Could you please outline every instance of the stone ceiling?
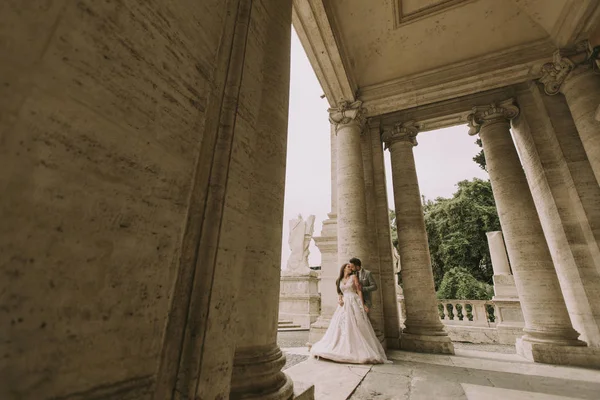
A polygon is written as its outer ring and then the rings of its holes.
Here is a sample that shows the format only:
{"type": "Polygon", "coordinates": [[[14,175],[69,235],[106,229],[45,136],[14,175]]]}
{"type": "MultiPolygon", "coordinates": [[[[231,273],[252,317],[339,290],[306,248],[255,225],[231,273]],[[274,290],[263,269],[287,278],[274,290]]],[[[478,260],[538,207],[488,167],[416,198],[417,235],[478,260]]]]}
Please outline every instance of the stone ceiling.
{"type": "Polygon", "coordinates": [[[294,0],[294,25],[330,103],[359,98],[364,101],[371,115],[385,113],[503,86],[532,78],[537,73],[536,68],[549,58],[557,47],[569,46],[586,37],[600,18],[600,2],[594,0],[294,0]]]}

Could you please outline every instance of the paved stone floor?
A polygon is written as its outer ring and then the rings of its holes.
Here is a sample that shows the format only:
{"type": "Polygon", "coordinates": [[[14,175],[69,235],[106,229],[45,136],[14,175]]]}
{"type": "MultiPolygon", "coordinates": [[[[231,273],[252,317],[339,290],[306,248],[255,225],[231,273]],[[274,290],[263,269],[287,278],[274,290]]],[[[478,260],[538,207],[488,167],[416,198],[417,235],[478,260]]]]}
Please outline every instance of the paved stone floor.
{"type": "Polygon", "coordinates": [[[449,399],[472,400],[549,400],[600,399],[600,371],[531,363],[515,354],[512,346],[455,343],[456,356],[411,353],[400,351],[389,351],[388,356],[394,364],[376,365],[359,365],[341,364],[309,357],[305,345],[308,332],[281,332],[278,340],[289,360],[285,371],[294,381],[315,386],[315,400],[393,400],[397,399],[420,400],[440,400],[449,399]]]}
{"type": "MultiPolygon", "coordinates": [[[[278,332],[278,343],[279,347],[283,349],[290,348],[300,348],[306,346],[308,339],[308,331],[286,331],[282,332],[278,332]]],[[[284,353],[286,353],[286,363],[283,369],[283,371],[307,359],[309,355],[304,355],[291,353],[284,350],[284,353]]]]}

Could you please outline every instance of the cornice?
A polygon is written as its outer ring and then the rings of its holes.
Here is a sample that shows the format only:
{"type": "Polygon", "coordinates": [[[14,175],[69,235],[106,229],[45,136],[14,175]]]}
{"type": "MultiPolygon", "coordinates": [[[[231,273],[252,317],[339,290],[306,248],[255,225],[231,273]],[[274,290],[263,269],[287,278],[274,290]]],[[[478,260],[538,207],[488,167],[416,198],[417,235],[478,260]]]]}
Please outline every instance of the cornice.
{"type": "Polygon", "coordinates": [[[293,0],[293,7],[292,22],[311,64],[328,100],[330,105],[334,105],[341,101],[355,99],[356,88],[344,65],[342,52],[335,39],[334,30],[324,4],[323,0],[293,0]]]}
{"type": "Polygon", "coordinates": [[[511,85],[540,77],[542,65],[551,60],[552,55],[556,48],[549,39],[535,41],[499,52],[442,67],[382,83],[361,88],[359,94],[369,117],[380,115],[455,98],[511,85]]]}
{"type": "Polygon", "coordinates": [[[484,92],[476,93],[470,95],[412,108],[380,116],[369,118],[369,125],[377,121],[381,126],[389,128],[403,121],[414,121],[420,132],[429,131],[468,123],[468,116],[472,111],[474,105],[498,103],[502,101],[515,96],[515,89],[512,87],[505,87],[484,92]]]}

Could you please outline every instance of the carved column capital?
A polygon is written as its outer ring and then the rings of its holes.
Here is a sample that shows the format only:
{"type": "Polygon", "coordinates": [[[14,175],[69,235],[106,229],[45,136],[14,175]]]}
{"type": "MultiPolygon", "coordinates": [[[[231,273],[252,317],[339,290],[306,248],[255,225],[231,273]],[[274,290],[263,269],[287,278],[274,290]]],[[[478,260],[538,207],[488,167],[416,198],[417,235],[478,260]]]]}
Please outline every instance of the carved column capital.
{"type": "Polygon", "coordinates": [[[353,124],[357,124],[362,128],[365,122],[365,111],[362,107],[362,101],[349,102],[347,101],[341,101],[337,107],[333,107],[328,109],[330,123],[335,127],[336,133],[340,126],[353,124]]]}
{"type": "Polygon", "coordinates": [[[561,86],[569,74],[575,67],[575,63],[568,58],[563,56],[558,49],[553,55],[553,61],[543,65],[541,71],[542,75],[538,82],[543,84],[545,93],[549,95],[559,94],[561,86]]]}
{"type": "Polygon", "coordinates": [[[545,93],[549,95],[555,95],[560,92],[564,82],[574,75],[577,75],[591,69],[597,59],[597,49],[593,49],[588,41],[585,40],[576,44],[573,48],[567,49],[560,49],[554,52],[552,61],[543,65],[541,69],[541,77],[538,81],[543,84],[545,93]]]}
{"type": "Polygon", "coordinates": [[[514,103],[513,98],[505,101],[484,106],[477,106],[472,108],[472,113],[467,116],[469,131],[469,135],[475,135],[479,134],[481,127],[487,124],[503,121],[509,121],[519,115],[519,107],[514,103]]]}
{"type": "Polygon", "coordinates": [[[391,128],[387,129],[384,129],[381,138],[385,145],[385,149],[387,149],[393,144],[399,142],[406,142],[412,144],[412,146],[416,146],[418,143],[416,139],[417,134],[419,133],[419,129],[415,122],[416,121],[408,121],[408,122],[397,124],[391,128]]]}

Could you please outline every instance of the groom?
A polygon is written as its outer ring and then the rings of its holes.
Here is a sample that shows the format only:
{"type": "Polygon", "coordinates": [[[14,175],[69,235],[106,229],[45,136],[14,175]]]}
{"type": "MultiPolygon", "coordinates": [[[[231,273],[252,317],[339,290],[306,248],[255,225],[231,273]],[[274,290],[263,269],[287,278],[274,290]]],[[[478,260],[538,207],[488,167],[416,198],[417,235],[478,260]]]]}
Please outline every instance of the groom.
{"type": "Polygon", "coordinates": [[[372,307],[371,292],[377,290],[377,285],[370,271],[363,268],[360,259],[354,257],[349,260],[349,262],[352,266],[355,272],[362,287],[363,300],[367,308],[367,314],[372,307]]]}

